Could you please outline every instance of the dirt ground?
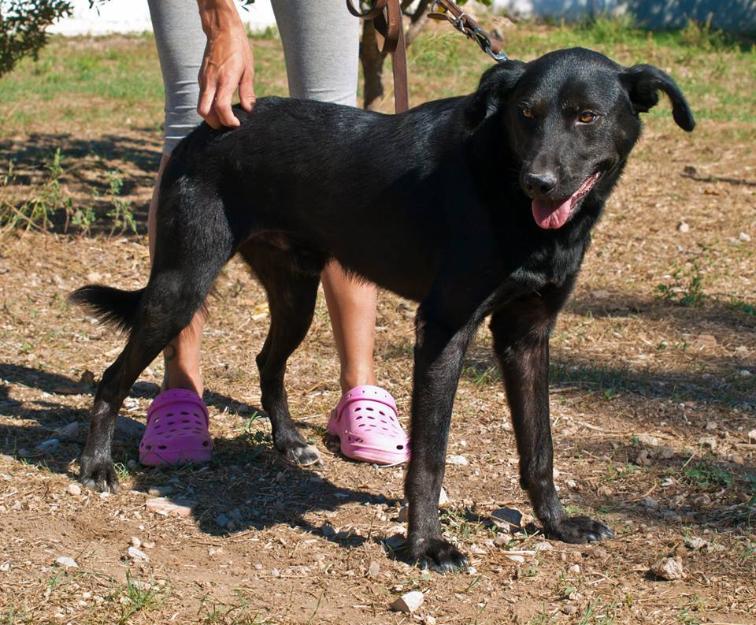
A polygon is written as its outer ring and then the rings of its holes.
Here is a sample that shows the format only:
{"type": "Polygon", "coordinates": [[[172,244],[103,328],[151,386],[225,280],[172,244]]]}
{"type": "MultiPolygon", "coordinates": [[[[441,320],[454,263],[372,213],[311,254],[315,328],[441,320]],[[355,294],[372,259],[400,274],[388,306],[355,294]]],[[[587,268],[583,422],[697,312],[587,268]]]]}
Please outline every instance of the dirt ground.
{"type": "MultiPolygon", "coordinates": [[[[72,289],[92,280],[129,288],[143,284],[149,262],[144,236],[81,236],[51,232],[6,232],[0,242],[0,623],[150,623],[287,624],[334,623],[645,624],[755,624],[753,504],[756,439],[756,337],[754,263],[756,160],[738,122],[705,121],[688,137],[665,118],[654,117],[596,231],[574,298],[561,316],[552,341],[552,405],[557,485],[568,509],[594,515],[612,526],[617,538],[597,545],[572,546],[544,539],[533,525],[530,507],[517,482],[517,457],[504,394],[484,329],[470,351],[455,405],[449,452],[468,461],[447,466],[445,485],[450,501],[443,511],[445,532],[470,555],[470,570],[446,577],[422,571],[390,557],[392,538],[405,532],[398,519],[404,470],[349,462],[326,448],[323,438],[326,415],[339,399],[338,370],[322,296],[308,340],[290,361],[287,378],[292,414],[323,455],[324,466],[306,470],[286,464],[272,448],[269,424],[261,416],[254,358],[268,329],[264,294],[237,261],[220,278],[204,340],[203,363],[216,455],[209,466],[168,471],[142,468],[135,463],[141,424],[163,374],[158,361],[144,373],[125,405],[115,450],[123,489],[107,497],[73,486],[95,379],[117,355],[123,340],[65,301],[72,289]],[[424,603],[413,616],[388,610],[389,603],[410,589],[424,592],[424,603]],[[648,572],[655,561],[678,557],[684,577],[664,582],[648,572]],[[501,521],[495,512],[506,507],[523,513],[519,529],[501,521]],[[153,510],[158,497],[180,506],[165,516],[153,510]],[[79,433],[61,437],[56,431],[77,422],[79,433]],[[74,558],[76,568],[55,564],[59,557],[74,558]]],[[[414,305],[382,292],[377,331],[378,380],[397,398],[405,425],[409,403],[414,305]]],[[[128,196],[142,212],[147,203],[158,150],[154,132],[134,130],[131,139],[144,155],[116,162],[128,173],[128,196]]],[[[74,196],[92,174],[84,155],[68,183],[74,196]]]]}

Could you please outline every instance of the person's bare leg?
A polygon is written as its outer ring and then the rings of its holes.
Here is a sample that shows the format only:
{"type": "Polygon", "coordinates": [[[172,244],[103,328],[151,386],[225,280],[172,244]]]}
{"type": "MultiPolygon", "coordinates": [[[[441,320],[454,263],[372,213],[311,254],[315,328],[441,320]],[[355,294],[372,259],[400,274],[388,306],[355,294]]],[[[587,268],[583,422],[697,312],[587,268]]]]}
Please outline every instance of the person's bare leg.
{"type": "MultiPolygon", "coordinates": [[[[204,318],[202,312],[197,312],[192,321],[166,348],[163,353],[165,366],[165,374],[163,384],[164,389],[177,388],[183,388],[191,390],[201,397],[203,392],[203,385],[200,367],[201,336],[204,325],[204,318]]],[[[160,165],[148,212],[148,233],[150,256],[154,257],[156,214],[161,177],[170,156],[163,154],[160,165]]]]}
{"type": "Polygon", "coordinates": [[[359,281],[347,275],[338,263],[332,261],[324,269],[321,276],[334,337],[341,365],[340,385],[343,392],[360,385],[374,385],[376,381],[373,360],[375,334],[377,290],[373,284],[359,281]]]}

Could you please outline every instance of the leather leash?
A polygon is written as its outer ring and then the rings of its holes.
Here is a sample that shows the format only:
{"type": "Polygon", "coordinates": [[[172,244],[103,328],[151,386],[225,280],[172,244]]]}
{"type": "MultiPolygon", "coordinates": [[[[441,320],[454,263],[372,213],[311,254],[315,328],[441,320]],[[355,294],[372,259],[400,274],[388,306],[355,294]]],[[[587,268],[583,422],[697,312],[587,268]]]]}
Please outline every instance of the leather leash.
{"type": "MultiPolygon", "coordinates": [[[[384,37],[384,44],[380,54],[391,54],[394,84],[395,113],[405,112],[409,107],[409,96],[406,46],[402,16],[403,14],[401,0],[375,0],[372,8],[363,13],[355,7],[352,0],[346,0],[348,10],[356,17],[374,21],[375,28],[384,37]]],[[[478,22],[450,0],[432,0],[428,18],[448,21],[458,30],[477,43],[482,50],[498,62],[504,62],[508,57],[503,51],[501,42],[494,38],[481,28],[478,22]]]]}
{"type": "Polygon", "coordinates": [[[376,0],[373,8],[363,13],[354,6],[351,0],[346,0],[348,10],[356,17],[368,20],[373,20],[376,30],[384,37],[384,44],[381,51],[382,55],[391,54],[394,83],[394,91],[395,113],[405,112],[409,107],[409,97],[406,47],[402,14],[401,0],[376,0]]]}

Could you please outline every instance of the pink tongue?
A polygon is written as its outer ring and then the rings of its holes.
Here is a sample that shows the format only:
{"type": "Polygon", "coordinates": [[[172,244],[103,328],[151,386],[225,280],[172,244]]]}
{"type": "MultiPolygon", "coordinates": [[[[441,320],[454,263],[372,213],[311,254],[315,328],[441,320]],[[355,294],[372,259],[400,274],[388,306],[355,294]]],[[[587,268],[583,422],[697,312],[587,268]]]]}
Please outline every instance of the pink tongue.
{"type": "Polygon", "coordinates": [[[538,226],[544,229],[557,229],[562,227],[567,221],[570,216],[573,200],[577,195],[577,191],[571,196],[560,203],[553,201],[538,199],[532,200],[532,214],[538,226]]]}

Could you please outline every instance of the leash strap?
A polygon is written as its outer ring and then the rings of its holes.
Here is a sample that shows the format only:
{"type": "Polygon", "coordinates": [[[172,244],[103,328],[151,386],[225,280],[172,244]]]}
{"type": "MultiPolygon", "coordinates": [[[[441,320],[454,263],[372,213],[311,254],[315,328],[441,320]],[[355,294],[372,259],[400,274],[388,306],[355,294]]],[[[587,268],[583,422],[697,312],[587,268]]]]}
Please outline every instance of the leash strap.
{"type": "Polygon", "coordinates": [[[373,20],[376,29],[384,38],[382,54],[391,54],[394,83],[394,93],[395,113],[405,112],[409,107],[409,95],[406,47],[402,15],[401,0],[376,0],[373,8],[363,13],[354,6],[352,0],[346,0],[348,10],[356,17],[368,20],[373,20]]]}

